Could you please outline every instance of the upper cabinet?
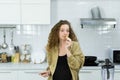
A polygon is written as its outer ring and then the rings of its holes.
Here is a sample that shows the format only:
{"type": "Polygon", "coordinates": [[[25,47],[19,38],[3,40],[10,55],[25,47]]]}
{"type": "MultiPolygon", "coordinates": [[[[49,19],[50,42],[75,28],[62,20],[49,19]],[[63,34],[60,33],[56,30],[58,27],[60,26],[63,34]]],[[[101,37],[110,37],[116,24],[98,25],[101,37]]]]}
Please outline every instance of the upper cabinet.
{"type": "Polygon", "coordinates": [[[0,24],[19,24],[20,22],[20,4],[19,6],[20,1],[18,0],[0,0],[0,24]]]}
{"type": "Polygon", "coordinates": [[[21,23],[24,24],[50,24],[50,0],[21,0],[21,23]]]}
{"type": "Polygon", "coordinates": [[[50,0],[0,0],[0,24],[50,24],[50,0]]]}

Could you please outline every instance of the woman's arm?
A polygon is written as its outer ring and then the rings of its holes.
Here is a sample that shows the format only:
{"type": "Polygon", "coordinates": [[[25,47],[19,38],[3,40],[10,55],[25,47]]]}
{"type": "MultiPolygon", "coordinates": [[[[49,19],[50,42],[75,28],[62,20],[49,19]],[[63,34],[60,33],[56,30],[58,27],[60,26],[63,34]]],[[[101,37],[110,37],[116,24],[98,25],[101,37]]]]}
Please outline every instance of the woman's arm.
{"type": "Polygon", "coordinates": [[[48,66],[46,70],[47,71],[44,71],[38,74],[44,77],[47,77],[51,75],[50,68],[49,70],[49,66],[51,63],[51,58],[50,53],[47,52],[46,57],[46,61],[47,59],[48,66]]]}
{"type": "Polygon", "coordinates": [[[68,63],[71,69],[75,69],[78,70],[82,67],[84,63],[84,59],[85,59],[83,54],[81,50],[78,42],[73,42],[73,44],[70,51],[71,54],[68,58],[68,63]]]}

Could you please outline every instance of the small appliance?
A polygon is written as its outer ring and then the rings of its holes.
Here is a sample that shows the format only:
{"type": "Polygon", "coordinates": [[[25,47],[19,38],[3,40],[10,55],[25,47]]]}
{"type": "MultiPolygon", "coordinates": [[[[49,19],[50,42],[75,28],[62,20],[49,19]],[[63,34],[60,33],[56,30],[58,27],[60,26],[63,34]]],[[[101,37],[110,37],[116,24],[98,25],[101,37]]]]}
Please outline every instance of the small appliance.
{"type": "Polygon", "coordinates": [[[120,64],[120,49],[112,49],[111,52],[110,57],[113,63],[120,64]]]}
{"type": "Polygon", "coordinates": [[[108,59],[105,59],[105,63],[106,64],[102,65],[102,69],[101,74],[102,72],[101,76],[102,74],[102,80],[114,80],[114,66],[112,62],[108,59]]]}

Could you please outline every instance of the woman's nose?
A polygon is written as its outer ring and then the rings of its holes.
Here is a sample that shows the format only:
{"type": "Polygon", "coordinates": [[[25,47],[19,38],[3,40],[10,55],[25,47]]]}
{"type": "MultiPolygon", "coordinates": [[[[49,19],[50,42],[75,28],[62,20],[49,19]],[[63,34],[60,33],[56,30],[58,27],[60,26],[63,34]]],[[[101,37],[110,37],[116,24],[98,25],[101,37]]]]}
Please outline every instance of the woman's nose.
{"type": "Polygon", "coordinates": [[[67,30],[66,32],[65,30],[64,34],[68,34],[67,30]]]}

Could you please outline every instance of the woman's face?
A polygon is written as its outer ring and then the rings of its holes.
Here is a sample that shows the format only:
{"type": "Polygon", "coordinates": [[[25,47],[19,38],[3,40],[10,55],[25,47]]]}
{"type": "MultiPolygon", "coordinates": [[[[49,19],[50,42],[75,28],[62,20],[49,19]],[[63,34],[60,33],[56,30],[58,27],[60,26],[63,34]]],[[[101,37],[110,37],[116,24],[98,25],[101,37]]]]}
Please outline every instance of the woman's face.
{"type": "Polygon", "coordinates": [[[64,24],[62,25],[61,26],[59,32],[59,36],[60,40],[66,40],[66,37],[70,36],[69,35],[69,25],[65,24],[64,24]]]}

